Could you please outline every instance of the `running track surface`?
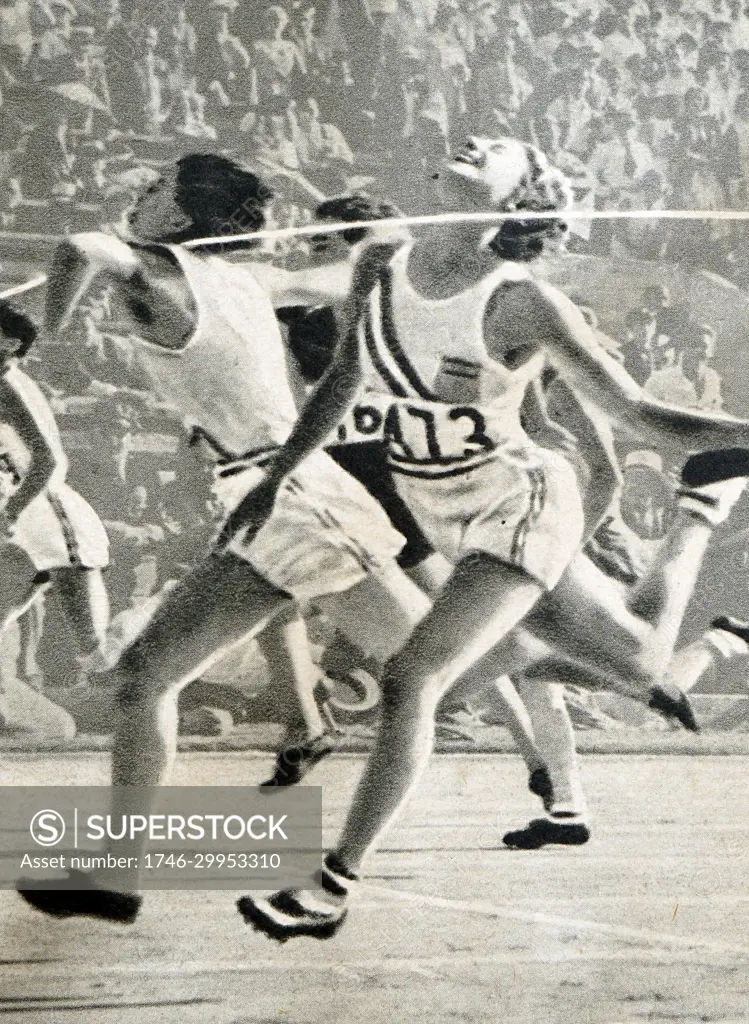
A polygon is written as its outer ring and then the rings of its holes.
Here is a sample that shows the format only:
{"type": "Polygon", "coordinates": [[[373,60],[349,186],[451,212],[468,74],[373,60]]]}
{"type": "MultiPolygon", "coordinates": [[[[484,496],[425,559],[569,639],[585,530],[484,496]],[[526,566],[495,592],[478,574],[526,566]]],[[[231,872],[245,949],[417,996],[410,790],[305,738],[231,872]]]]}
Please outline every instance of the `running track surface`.
{"type": "MultiPolygon", "coordinates": [[[[513,853],[500,846],[504,829],[521,825],[538,811],[518,759],[510,755],[437,756],[407,811],[370,863],[367,881],[341,934],[327,943],[299,939],[281,947],[245,929],[229,892],[150,892],[138,923],[126,929],[83,921],[49,921],[29,909],[12,893],[0,892],[0,1024],[194,1024],[446,1024],[453,1021],[532,1024],[749,1023],[749,757],[593,755],[584,758],[584,780],[595,814],[595,837],[584,849],[513,853]]],[[[3,784],[103,784],[108,762],[103,755],[4,756],[3,784]]],[[[256,783],[270,764],[270,755],[194,753],[180,757],[175,783],[192,785],[256,783]]],[[[361,765],[359,758],[339,756],[320,766],[310,781],[325,785],[326,834],[334,836],[361,765]]]]}

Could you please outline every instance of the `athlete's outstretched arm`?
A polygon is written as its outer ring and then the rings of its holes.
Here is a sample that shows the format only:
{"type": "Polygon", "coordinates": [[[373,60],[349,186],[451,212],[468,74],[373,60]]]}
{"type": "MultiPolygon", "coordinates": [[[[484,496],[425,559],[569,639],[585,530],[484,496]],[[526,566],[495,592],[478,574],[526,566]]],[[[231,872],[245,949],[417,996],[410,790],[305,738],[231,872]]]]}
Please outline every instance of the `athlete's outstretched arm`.
{"type": "Polygon", "coordinates": [[[496,330],[487,337],[494,356],[500,360],[513,348],[527,348],[529,338],[545,350],[550,361],[570,384],[595,403],[604,415],[610,416],[637,436],[644,437],[656,445],[675,441],[688,449],[724,448],[732,445],[749,446],[749,423],[732,417],[680,409],[649,398],[622,367],[601,346],[577,307],[558,290],[544,283],[526,280],[505,285],[497,295],[496,330]]]}
{"type": "Polygon", "coordinates": [[[45,328],[49,334],[57,334],[65,328],[80,302],[97,276],[106,272],[115,278],[130,279],[141,267],[140,261],[130,246],[115,237],[99,232],[74,234],[57,246],[48,275],[45,315],[45,328]]]}
{"type": "Polygon", "coordinates": [[[18,434],[24,445],[31,452],[31,461],[18,489],[9,498],[3,511],[6,525],[11,527],[24,508],[42,492],[47,485],[56,465],[55,459],[44,435],[40,430],[33,416],[21,398],[4,376],[0,376],[0,406],[4,422],[12,426],[18,434]]]}
{"type": "Polygon", "coordinates": [[[279,481],[315,449],[324,443],[352,406],[360,389],[362,377],[358,331],[360,318],[381,269],[387,265],[401,243],[378,243],[370,245],[362,252],[354,266],[350,281],[350,289],[341,309],[339,320],[339,343],[330,366],[318,383],[304,407],[286,443],[272,465],[271,475],[279,481]]]}
{"type": "Polygon", "coordinates": [[[352,265],[349,261],[295,271],[290,271],[267,264],[256,262],[243,263],[243,268],[249,270],[270,297],[274,307],[330,305],[339,304],[346,299],[352,284],[352,265]]]}

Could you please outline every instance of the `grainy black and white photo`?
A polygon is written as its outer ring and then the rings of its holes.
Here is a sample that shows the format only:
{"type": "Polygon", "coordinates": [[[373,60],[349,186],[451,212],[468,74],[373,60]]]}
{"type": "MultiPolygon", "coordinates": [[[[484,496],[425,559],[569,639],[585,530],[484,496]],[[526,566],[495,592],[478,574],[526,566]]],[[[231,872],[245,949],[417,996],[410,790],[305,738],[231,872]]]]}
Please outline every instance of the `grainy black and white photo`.
{"type": "Polygon", "coordinates": [[[749,4],[728,0],[0,0],[0,1018],[10,1024],[581,1024],[749,1024],[749,396],[749,4]]]}

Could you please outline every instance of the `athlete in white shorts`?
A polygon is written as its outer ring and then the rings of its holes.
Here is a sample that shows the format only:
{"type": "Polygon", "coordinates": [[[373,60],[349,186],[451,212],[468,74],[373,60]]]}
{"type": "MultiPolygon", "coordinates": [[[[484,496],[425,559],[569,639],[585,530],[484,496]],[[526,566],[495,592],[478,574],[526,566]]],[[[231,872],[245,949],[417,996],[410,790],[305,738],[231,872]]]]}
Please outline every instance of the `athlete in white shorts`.
{"type": "MultiPolygon", "coordinates": [[[[491,677],[491,673],[506,670],[509,662],[497,653],[472,670],[450,691],[452,701],[475,697],[479,686],[492,709],[509,727],[529,770],[529,788],[544,800],[545,816],[503,838],[508,845],[538,848],[551,842],[577,845],[588,840],[587,807],[580,781],[573,731],[558,678],[574,681],[576,666],[564,657],[566,635],[585,634],[593,606],[604,631],[611,631],[611,645],[625,653],[618,673],[625,678],[649,672],[655,685],[673,641],[662,638],[676,636],[702,560],[709,529],[728,514],[732,502],[724,495],[720,508],[684,494],[679,498],[680,511],[667,543],[668,558],[677,558],[676,572],[667,559],[648,564],[655,576],[634,566],[627,550],[636,539],[619,519],[616,507],[609,508],[607,495],[619,484],[619,474],[610,427],[589,403],[584,403],[558,379],[551,381],[547,371],[544,387],[529,390],[521,412],[524,428],[542,447],[563,447],[574,454],[585,495],[586,533],[605,515],[604,521],[556,588],[569,599],[550,616],[544,613],[544,600],[526,624],[512,636],[515,648],[513,679],[491,677]],[[548,636],[549,619],[556,628],[556,645],[541,641],[532,631],[548,636]],[[643,591],[662,594],[659,600],[638,600],[643,591]],[[549,685],[537,681],[539,672],[549,685]],[[630,599],[638,613],[629,610],[630,599]]],[[[413,516],[393,488],[392,477],[371,453],[373,438],[381,438],[387,403],[372,394],[364,396],[335,432],[346,453],[345,462],[374,495],[409,542],[398,559],[431,597],[449,575],[450,564],[428,546],[413,516]],[[348,454],[363,443],[370,453],[370,462],[348,454]]],[[[336,327],[330,313],[317,309],[300,321],[298,311],[293,311],[289,340],[298,363],[307,377],[318,380],[332,357],[336,327]]],[[[359,195],[336,197],[321,204],[315,215],[322,221],[369,220],[396,213],[386,205],[359,195]]],[[[345,258],[364,241],[365,229],[357,228],[338,235],[322,235],[311,239],[316,265],[345,258]]],[[[686,724],[693,726],[687,705],[682,716],[686,724]]],[[[726,486],[738,496],[735,485],[726,486]]]]}
{"type": "MultiPolygon", "coordinates": [[[[240,913],[255,927],[282,941],[299,934],[326,937],[338,930],[347,913],[347,895],[364,858],[403,803],[424,768],[431,749],[434,712],[440,697],[467,669],[491,651],[555,587],[584,538],[583,507],[572,468],[562,456],[535,447],[521,429],[519,413],[527,389],[549,362],[579,393],[655,444],[678,438],[686,449],[748,443],[749,424],[669,408],[647,399],[626,373],[605,353],[576,307],[558,291],[533,279],[524,263],[538,253],[554,221],[505,222],[489,251],[481,224],[459,220],[429,231],[412,246],[373,246],[359,261],[345,315],[345,331],[337,359],[321,383],[261,486],[235,515],[231,528],[257,527],[272,510],[278,485],[315,446],[323,443],[364,384],[390,396],[384,431],[399,489],[430,540],[454,563],[453,574],[428,613],[386,668],[380,728],[337,847],[326,859],[322,875],[323,894],[283,891],[267,899],[248,894],[239,901],[240,913]]],[[[563,179],[536,149],[511,139],[473,140],[440,172],[444,198],[454,210],[558,210],[568,201],[563,179]]],[[[604,675],[612,658],[599,651],[604,675]]]]}
{"type": "MultiPolygon", "coordinates": [[[[18,365],[36,337],[36,328],[28,317],[0,301],[0,505],[3,530],[1,553],[3,582],[0,591],[0,633],[21,617],[46,588],[55,587],[75,640],[81,666],[100,648],[108,625],[109,607],[101,570],[108,565],[108,537],[94,509],[66,483],[68,464],[53,412],[41,389],[18,365]]],[[[73,735],[76,727],[67,713],[18,680],[14,693],[0,694],[0,721],[4,727],[35,731],[35,716],[42,731],[73,735]]]]}
{"type": "MultiPolygon", "coordinates": [[[[57,333],[99,273],[112,280],[137,333],[136,356],[157,392],[180,410],[187,425],[218,452],[220,485],[228,511],[264,480],[264,466],[292,430],[297,412],[288,382],[282,338],[269,293],[258,280],[264,274],[279,303],[315,303],[314,273],[300,292],[289,289],[290,276],[259,265],[250,270],[212,255],[189,252],[179,242],[218,234],[235,212],[243,210],[248,229],[262,225],[269,192],[256,176],[221,156],[185,156],[144,195],[131,216],[132,235],[152,242],[126,243],[102,234],[74,236],[58,248],[50,273],[47,312],[47,329],[57,333]]],[[[346,604],[364,602],[371,611],[367,632],[372,647],[383,641],[395,650],[421,616],[426,600],[393,561],[404,541],[365,490],[322,452],[316,452],[285,479],[271,516],[258,532],[235,531],[221,552],[215,551],[172,590],[139,637],[123,653],[114,669],[99,677],[116,692],[118,705],[113,756],[114,813],[129,813],[123,787],[154,787],[164,779],[175,753],[178,691],[293,601],[324,600],[346,591],[346,604]]],[[[32,880],[18,884],[28,902],[57,915],[88,914],[123,921],[133,920],[140,908],[137,871],[91,877],[74,872],[59,890],[36,889],[32,880]]],[[[143,861],[134,847],[130,863],[143,861]]]]}

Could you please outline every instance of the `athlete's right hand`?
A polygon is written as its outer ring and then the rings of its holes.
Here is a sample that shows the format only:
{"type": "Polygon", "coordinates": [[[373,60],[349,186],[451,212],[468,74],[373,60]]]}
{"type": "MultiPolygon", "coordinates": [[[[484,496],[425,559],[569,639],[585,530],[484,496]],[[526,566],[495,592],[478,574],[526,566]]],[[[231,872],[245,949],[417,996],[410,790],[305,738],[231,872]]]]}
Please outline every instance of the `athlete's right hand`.
{"type": "Polygon", "coordinates": [[[367,298],[377,282],[382,272],[389,264],[395,254],[404,242],[398,239],[386,242],[378,242],[367,245],[362,251],[353,268],[351,286],[348,305],[350,312],[359,312],[367,298]]]}
{"type": "Polygon", "coordinates": [[[272,513],[281,480],[270,473],[263,478],[261,483],[247,494],[227,518],[215,543],[215,549],[219,552],[225,551],[238,533],[245,532],[245,538],[248,543],[261,529],[272,513]]]}

